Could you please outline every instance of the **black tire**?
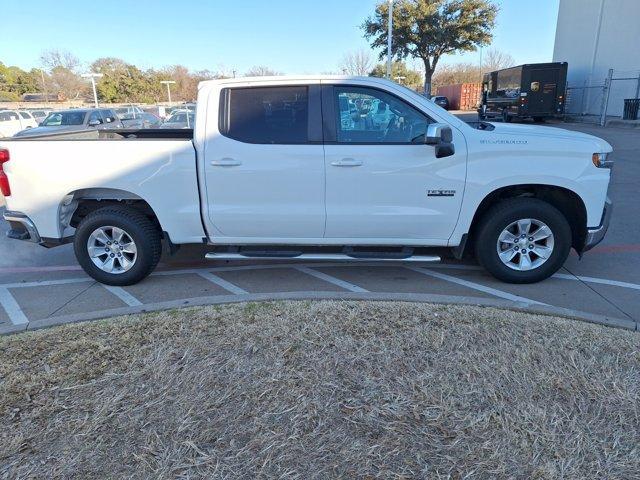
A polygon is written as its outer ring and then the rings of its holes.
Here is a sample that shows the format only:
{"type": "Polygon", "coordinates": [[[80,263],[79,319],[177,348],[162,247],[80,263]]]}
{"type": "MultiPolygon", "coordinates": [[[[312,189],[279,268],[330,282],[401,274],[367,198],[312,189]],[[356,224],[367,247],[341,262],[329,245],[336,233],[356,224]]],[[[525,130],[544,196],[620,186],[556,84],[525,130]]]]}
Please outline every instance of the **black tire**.
{"type": "Polygon", "coordinates": [[[508,114],[508,110],[507,109],[503,109],[502,114],[502,119],[504,123],[509,123],[511,122],[511,118],[508,114]]]}
{"type": "Polygon", "coordinates": [[[77,260],[87,274],[101,283],[114,286],[123,286],[132,285],[139,282],[148,276],[155,268],[160,260],[162,249],[161,234],[156,226],[146,216],[135,210],[125,207],[113,206],[97,210],[86,216],[77,227],[74,240],[74,249],[77,260]],[[109,226],[124,229],[134,242],[137,248],[137,256],[133,265],[129,270],[118,274],[105,272],[93,263],[88,251],[88,243],[90,235],[97,229],[109,226]]]}
{"type": "Polygon", "coordinates": [[[537,123],[544,123],[545,119],[544,117],[536,116],[534,116],[533,119],[534,122],[537,123]]]}
{"type": "Polygon", "coordinates": [[[485,213],[480,221],[475,238],[475,251],[478,262],[492,275],[498,279],[508,283],[522,284],[539,282],[551,276],[560,269],[568,257],[572,242],[572,233],[570,225],[564,215],[556,208],[544,201],[532,198],[516,198],[503,201],[494,206],[485,213]],[[547,260],[535,269],[521,271],[513,269],[503,263],[498,254],[497,247],[499,236],[509,225],[521,219],[535,219],[542,222],[548,226],[553,234],[554,242],[553,251],[547,260]]]}

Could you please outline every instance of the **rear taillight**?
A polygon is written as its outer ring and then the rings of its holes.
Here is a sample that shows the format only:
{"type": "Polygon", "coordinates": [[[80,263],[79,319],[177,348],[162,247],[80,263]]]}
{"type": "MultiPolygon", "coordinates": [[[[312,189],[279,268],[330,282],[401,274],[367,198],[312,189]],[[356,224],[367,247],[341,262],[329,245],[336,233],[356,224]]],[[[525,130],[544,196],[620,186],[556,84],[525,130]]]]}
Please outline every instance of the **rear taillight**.
{"type": "Polygon", "coordinates": [[[5,173],[3,169],[3,165],[10,160],[9,150],[4,149],[0,149],[0,190],[3,196],[7,197],[11,195],[11,192],[8,178],[5,173]]]}

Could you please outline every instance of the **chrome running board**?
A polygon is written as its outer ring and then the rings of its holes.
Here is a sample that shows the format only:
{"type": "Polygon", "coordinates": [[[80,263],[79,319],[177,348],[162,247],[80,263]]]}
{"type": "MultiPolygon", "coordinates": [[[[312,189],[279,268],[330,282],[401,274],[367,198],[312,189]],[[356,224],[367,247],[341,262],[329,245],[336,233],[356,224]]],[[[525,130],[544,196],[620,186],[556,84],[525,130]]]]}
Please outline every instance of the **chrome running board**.
{"type": "Polygon", "coordinates": [[[438,262],[442,260],[438,255],[414,255],[405,257],[367,256],[358,255],[357,257],[344,254],[326,253],[303,253],[295,255],[286,255],[274,253],[272,254],[256,254],[222,253],[209,253],[204,256],[209,260],[240,260],[244,261],[267,260],[285,260],[308,261],[337,261],[360,262],[409,262],[413,263],[420,262],[438,262]]]}

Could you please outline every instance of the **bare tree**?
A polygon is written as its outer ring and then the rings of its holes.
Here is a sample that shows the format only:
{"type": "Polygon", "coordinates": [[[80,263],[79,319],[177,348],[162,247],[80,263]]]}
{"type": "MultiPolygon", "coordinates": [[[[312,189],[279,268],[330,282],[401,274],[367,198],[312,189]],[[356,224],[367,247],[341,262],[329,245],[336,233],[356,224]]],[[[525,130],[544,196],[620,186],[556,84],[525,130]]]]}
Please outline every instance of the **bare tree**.
{"type": "Polygon", "coordinates": [[[252,76],[275,76],[282,75],[282,73],[276,71],[266,66],[253,66],[250,70],[246,72],[245,76],[251,77],[252,76]]]}
{"type": "Polygon", "coordinates": [[[442,65],[433,77],[433,85],[436,89],[445,85],[452,85],[464,83],[477,83],[480,79],[480,70],[478,65],[467,63],[454,64],[442,65]]]}
{"type": "Polygon", "coordinates": [[[373,59],[371,54],[368,50],[360,49],[360,50],[349,52],[344,55],[339,67],[343,74],[358,76],[368,76],[374,67],[373,59]]]}
{"type": "Polygon", "coordinates": [[[80,63],[79,59],[69,52],[53,49],[42,53],[40,58],[41,62],[49,71],[52,88],[68,100],[77,99],[83,92],[87,90],[87,85],[79,75],[80,63]]]}
{"type": "Polygon", "coordinates": [[[515,61],[513,57],[509,54],[496,49],[489,49],[486,54],[486,56],[482,64],[482,72],[489,72],[506,68],[510,67],[515,65],[515,61]]]}
{"type": "Polygon", "coordinates": [[[40,59],[41,62],[47,69],[52,70],[55,68],[62,67],[75,72],[80,66],[80,60],[70,52],[56,49],[52,49],[42,52],[40,59]]]}

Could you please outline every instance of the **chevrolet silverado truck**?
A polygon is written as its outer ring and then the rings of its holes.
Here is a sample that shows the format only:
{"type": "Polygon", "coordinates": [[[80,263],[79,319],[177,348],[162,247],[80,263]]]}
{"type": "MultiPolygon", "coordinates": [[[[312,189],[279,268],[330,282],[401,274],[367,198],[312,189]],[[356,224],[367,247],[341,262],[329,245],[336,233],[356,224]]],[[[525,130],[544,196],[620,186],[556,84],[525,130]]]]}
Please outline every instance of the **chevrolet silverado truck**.
{"type": "Polygon", "coordinates": [[[435,261],[450,253],[457,259],[471,253],[492,275],[506,282],[529,283],[546,279],[563,265],[572,247],[581,255],[604,238],[613,207],[607,196],[611,170],[610,145],[599,138],[558,128],[484,123],[468,124],[409,89],[384,79],[351,77],[265,77],[208,81],[200,83],[194,130],[105,130],[0,141],[0,186],[8,207],[3,216],[10,224],[9,237],[50,247],[73,242],[78,262],[92,278],[109,285],[131,285],[144,279],[158,265],[164,242],[172,252],[182,244],[207,244],[209,260],[272,259],[399,261],[435,261]]]}

